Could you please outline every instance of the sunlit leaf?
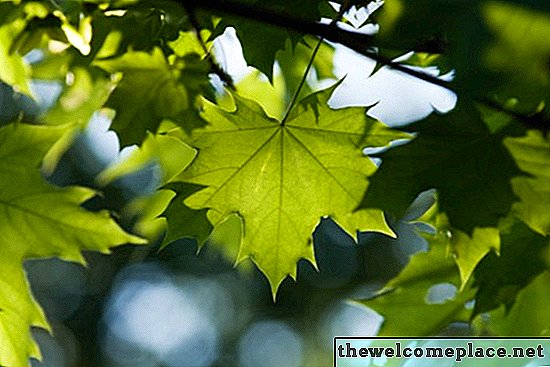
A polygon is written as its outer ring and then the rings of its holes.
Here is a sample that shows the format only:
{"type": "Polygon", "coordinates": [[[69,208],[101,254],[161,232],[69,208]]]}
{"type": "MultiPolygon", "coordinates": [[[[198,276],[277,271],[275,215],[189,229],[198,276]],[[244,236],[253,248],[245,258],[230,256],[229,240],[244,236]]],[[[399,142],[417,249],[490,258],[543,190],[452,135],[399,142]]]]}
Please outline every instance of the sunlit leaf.
{"type": "Polygon", "coordinates": [[[115,109],[116,115],[112,127],[118,133],[122,144],[141,143],[148,131],[155,133],[163,119],[171,119],[185,129],[189,130],[205,124],[197,117],[197,94],[203,84],[208,83],[209,66],[197,57],[190,55],[178,61],[176,65],[169,64],[160,49],[155,48],[151,54],[143,52],[129,52],[117,59],[99,61],[95,64],[111,73],[122,72],[122,78],[108,100],[106,106],[115,109]],[[181,82],[182,77],[188,79],[186,83],[181,82]],[[195,86],[189,82],[194,81],[195,86]]]}
{"type": "Polygon", "coordinates": [[[487,327],[494,335],[505,336],[542,336],[547,337],[550,333],[550,314],[548,310],[550,307],[550,302],[548,295],[550,292],[550,271],[545,271],[536,277],[523,289],[518,293],[516,301],[512,307],[507,313],[504,307],[503,307],[492,313],[491,312],[487,327]]]}
{"type": "Polygon", "coordinates": [[[267,276],[274,292],[287,274],[295,278],[297,261],[304,258],[314,263],[311,236],[321,217],[330,216],[354,237],[357,230],[371,230],[392,234],[379,210],[354,211],[358,203],[358,198],[368,185],[367,179],[377,168],[362,152],[364,146],[383,146],[395,139],[406,137],[408,135],[390,130],[380,123],[367,117],[363,108],[330,109],[326,103],[333,89],[332,88],[306,98],[293,108],[288,117],[281,122],[268,117],[258,104],[235,95],[236,111],[230,112],[206,103],[202,117],[211,124],[205,129],[194,132],[190,143],[200,151],[197,158],[177,179],[207,187],[185,199],[185,204],[195,209],[208,208],[210,221],[215,224],[233,213],[241,214],[244,224],[244,235],[238,260],[250,257],[267,276]]]}
{"type": "Polygon", "coordinates": [[[546,265],[544,254],[548,247],[548,240],[532,231],[522,223],[515,223],[509,228],[501,231],[501,249],[498,255],[490,252],[480,263],[475,270],[474,275],[478,289],[476,296],[475,314],[480,313],[505,305],[508,309],[515,302],[517,293],[528,284],[531,279],[539,274],[545,269],[546,265]]]}
{"type": "Polygon", "coordinates": [[[470,279],[476,267],[485,256],[492,251],[498,252],[500,248],[500,239],[498,229],[494,228],[475,228],[471,237],[460,231],[453,231],[450,243],[451,250],[460,271],[461,285],[462,289],[470,279]]]}
{"type": "Polygon", "coordinates": [[[540,132],[534,131],[529,131],[526,136],[517,138],[506,138],[505,144],[521,169],[530,175],[528,176],[517,177],[512,180],[514,191],[521,201],[514,205],[513,209],[517,216],[535,231],[544,235],[550,234],[550,213],[547,208],[550,208],[550,178],[547,173],[550,169],[550,142],[540,132]]]}
{"type": "Polygon", "coordinates": [[[31,327],[50,328],[41,309],[31,296],[23,268],[23,262],[28,259],[58,257],[68,261],[85,263],[81,251],[90,250],[108,253],[110,247],[127,243],[143,243],[143,240],[126,233],[119,228],[106,212],[91,213],[83,209],[80,205],[95,194],[91,190],[77,187],[67,188],[58,188],[48,183],[40,174],[39,165],[48,149],[64,134],[64,128],[41,127],[18,124],[0,128],[0,206],[2,210],[0,221],[2,236],[0,243],[0,315],[0,365],[22,367],[29,365],[29,357],[39,357],[40,353],[31,336],[31,327]]]}
{"type": "Polygon", "coordinates": [[[103,185],[108,184],[116,179],[142,168],[151,163],[156,163],[160,165],[163,175],[160,181],[162,185],[169,182],[187,166],[189,165],[196,155],[196,151],[188,146],[180,140],[169,135],[154,135],[149,133],[142,146],[135,151],[127,158],[109,167],[98,176],[97,180],[103,185]]]}
{"type": "Polygon", "coordinates": [[[86,127],[89,121],[95,112],[101,109],[108,97],[113,85],[109,80],[99,77],[94,80],[87,70],[77,67],[72,70],[70,76],[70,81],[64,91],[58,99],[56,104],[45,113],[41,120],[47,124],[54,125],[75,124],[83,128],[86,127]]]}
{"type": "Polygon", "coordinates": [[[25,23],[19,22],[15,22],[13,23],[0,26],[0,80],[14,87],[23,93],[30,95],[30,91],[27,78],[27,68],[20,54],[10,52],[11,45],[17,33],[21,31],[25,23]]]}
{"type": "Polygon", "coordinates": [[[435,335],[452,322],[467,322],[471,311],[467,309],[465,303],[473,298],[473,293],[469,291],[457,291],[451,298],[437,299],[430,299],[435,286],[442,285],[457,289],[460,281],[458,272],[454,261],[447,253],[447,239],[440,233],[438,238],[432,239],[429,252],[415,254],[398,276],[388,282],[384,289],[375,298],[359,301],[381,314],[385,319],[378,335],[403,336],[414,336],[435,335]]]}

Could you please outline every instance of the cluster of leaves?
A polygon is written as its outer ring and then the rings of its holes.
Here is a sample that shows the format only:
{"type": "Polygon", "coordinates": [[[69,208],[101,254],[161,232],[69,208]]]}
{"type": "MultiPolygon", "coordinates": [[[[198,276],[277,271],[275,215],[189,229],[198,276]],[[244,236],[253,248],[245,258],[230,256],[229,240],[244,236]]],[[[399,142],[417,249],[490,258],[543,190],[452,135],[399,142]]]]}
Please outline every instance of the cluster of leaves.
{"type": "Polygon", "coordinates": [[[380,154],[383,162],[362,201],[362,206],[381,208],[399,218],[418,193],[431,188],[438,189],[438,211],[446,216],[432,218],[437,234],[428,237],[431,247],[429,253],[414,255],[407,268],[374,298],[363,302],[387,316],[380,334],[431,334],[439,332],[451,322],[470,322],[474,333],[500,335],[547,335],[550,323],[544,309],[548,307],[544,296],[550,285],[548,281],[548,180],[544,178],[550,149],[546,133],[550,122],[545,106],[549,90],[548,39],[550,21],[549,8],[537,1],[465,2],[442,2],[402,3],[402,11],[418,17],[402,17],[397,22],[381,27],[380,44],[390,49],[402,50],[407,47],[420,51],[440,54],[441,67],[456,67],[456,78],[451,85],[459,95],[459,103],[453,112],[443,116],[432,116],[404,128],[417,134],[411,143],[380,154]],[[412,321],[407,329],[397,328],[406,321],[397,306],[415,298],[430,318],[412,321]],[[427,296],[434,285],[440,283],[453,284],[457,291],[455,297],[439,305],[429,301],[427,296]],[[449,267],[451,259],[458,267],[449,267]],[[417,7],[424,8],[424,12],[414,11],[417,7]]]}
{"type": "Polygon", "coordinates": [[[47,80],[62,86],[62,94],[54,105],[31,114],[21,111],[0,129],[0,195],[2,238],[0,262],[0,365],[19,367],[40,354],[30,336],[30,326],[47,327],[46,319],[28,290],[22,266],[24,260],[54,256],[83,263],[82,250],[106,251],[114,245],[152,241],[163,231],[162,247],[182,237],[193,237],[202,244],[209,238],[221,238],[230,225],[238,234],[236,241],[226,240],[225,252],[237,263],[250,258],[267,277],[274,295],[286,276],[296,277],[296,264],[301,258],[316,264],[311,235],[322,218],[330,217],[355,239],[358,232],[373,231],[398,237],[385,218],[403,219],[411,203],[422,191],[437,189],[437,204],[417,220],[434,227],[434,234],[424,234],[430,244],[430,251],[415,255],[401,273],[371,299],[361,301],[386,317],[380,334],[421,335],[438,333],[452,322],[470,322],[478,333],[544,335],[550,331],[547,296],[549,289],[550,182],[547,173],[550,163],[546,103],[550,80],[550,8],[538,1],[389,0],[374,16],[381,29],[376,36],[361,36],[344,32],[334,24],[315,29],[340,35],[335,39],[377,61],[380,67],[396,68],[426,81],[456,90],[460,104],[448,115],[435,115],[396,130],[367,115],[368,107],[330,108],[327,102],[340,84],[313,93],[306,80],[313,69],[319,78],[331,78],[333,46],[304,32],[324,16],[345,24],[345,11],[370,2],[342,1],[340,14],[322,0],[295,2],[252,0],[238,2],[210,1],[23,1],[0,1],[0,80],[22,95],[32,96],[31,80],[47,80]],[[141,145],[129,159],[101,170],[89,187],[55,187],[45,179],[97,110],[115,111],[112,127],[123,145],[141,145]],[[120,178],[153,163],[162,168],[157,193],[115,211],[137,213],[128,229],[138,236],[125,233],[105,210],[90,212],[81,205],[120,178]],[[229,25],[235,27],[248,63],[260,71],[235,84],[216,62],[213,44],[229,25]],[[429,63],[457,71],[452,86],[408,67],[429,63]],[[410,142],[382,152],[380,169],[362,152],[365,147],[386,147],[399,138],[410,142]],[[455,296],[434,302],[427,296],[441,283],[455,286],[455,296]],[[394,64],[389,57],[412,51],[418,52],[404,64],[394,64]],[[215,74],[227,85],[225,93],[214,90],[215,74]]]}

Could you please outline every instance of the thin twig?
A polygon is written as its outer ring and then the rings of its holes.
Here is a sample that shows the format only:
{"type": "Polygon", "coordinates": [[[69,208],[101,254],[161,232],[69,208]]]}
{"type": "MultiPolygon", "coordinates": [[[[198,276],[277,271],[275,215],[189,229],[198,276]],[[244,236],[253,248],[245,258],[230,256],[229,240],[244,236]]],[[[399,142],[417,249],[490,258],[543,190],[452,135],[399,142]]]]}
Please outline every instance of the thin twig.
{"type": "Polygon", "coordinates": [[[188,4],[184,7],[188,14],[190,22],[196,37],[203,50],[210,65],[212,72],[216,74],[227,87],[234,91],[236,90],[234,83],[230,75],[228,74],[218,65],[200,34],[200,25],[196,17],[194,5],[188,4]]]}
{"type": "Polygon", "coordinates": [[[58,10],[62,10],[61,6],[54,0],[50,0],[50,3],[58,10]]]}

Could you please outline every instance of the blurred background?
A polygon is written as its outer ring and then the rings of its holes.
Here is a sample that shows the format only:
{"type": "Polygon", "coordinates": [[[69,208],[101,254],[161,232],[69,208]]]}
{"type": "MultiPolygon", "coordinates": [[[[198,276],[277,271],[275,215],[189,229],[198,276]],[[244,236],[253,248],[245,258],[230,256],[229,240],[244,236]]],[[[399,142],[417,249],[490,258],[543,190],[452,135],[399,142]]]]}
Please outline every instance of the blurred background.
{"type": "MultiPolygon", "coordinates": [[[[111,367],[138,366],[142,367],[259,366],[270,367],[331,366],[333,336],[375,336],[383,320],[378,314],[349,300],[366,298],[399,272],[413,253],[426,249],[427,244],[419,234],[432,228],[415,222],[434,203],[434,192],[421,194],[403,218],[388,218],[399,239],[393,239],[377,234],[360,233],[358,245],[329,218],[322,219],[314,234],[314,243],[319,271],[306,262],[299,263],[297,283],[286,278],[279,291],[277,301],[273,302],[267,280],[253,265],[244,263],[237,268],[220,243],[229,248],[238,241],[239,222],[231,219],[199,253],[195,240],[181,239],[160,250],[160,240],[146,247],[124,247],[115,249],[112,255],[86,254],[88,266],[84,267],[54,259],[27,262],[26,268],[35,298],[43,307],[53,328],[54,337],[42,330],[33,330],[44,354],[43,362],[32,361],[34,367],[111,367]]],[[[329,101],[332,107],[373,106],[368,113],[391,125],[401,125],[423,118],[434,111],[447,112],[455,106],[456,96],[448,91],[384,68],[371,77],[375,64],[335,44],[334,73],[337,79],[346,78],[329,101]]],[[[48,179],[58,185],[80,185],[95,187],[97,174],[131,154],[136,147],[120,147],[116,134],[108,130],[112,115],[100,110],[91,120],[87,129],[78,135],[48,179]]],[[[160,167],[152,163],[136,171],[118,178],[101,189],[102,194],[85,204],[91,210],[107,208],[119,214],[118,221],[127,229],[132,229],[143,220],[129,209],[133,203],[153,198],[161,178],[160,167]]],[[[6,123],[21,115],[33,120],[56,104],[61,97],[62,85],[52,81],[34,80],[32,86],[36,101],[18,93],[5,84],[0,84],[0,122],[6,123]]],[[[267,82],[262,75],[247,66],[234,30],[228,29],[214,44],[216,57],[245,93],[250,80],[267,82]]],[[[454,292],[443,285],[430,293],[431,301],[438,302],[454,292]]],[[[312,91],[333,84],[336,79],[320,80],[314,76],[307,81],[312,91]]],[[[31,51],[26,58],[29,63],[41,61],[41,52],[31,51]]],[[[222,99],[224,92],[219,81],[213,75],[212,82],[222,99]]],[[[452,334],[468,334],[468,330],[457,324],[452,334]]],[[[358,24],[363,24],[368,14],[357,13],[358,24]]],[[[149,231],[159,230],[151,219],[149,231]]],[[[437,68],[427,68],[428,72],[439,75],[437,68]]],[[[275,76],[280,75],[280,65],[275,66],[275,76]]],[[[374,31],[369,24],[364,31],[374,31]]],[[[277,107],[264,105],[268,111],[277,107]]],[[[453,78],[451,73],[441,77],[453,78]]],[[[377,151],[365,150],[367,155],[377,151]]]]}

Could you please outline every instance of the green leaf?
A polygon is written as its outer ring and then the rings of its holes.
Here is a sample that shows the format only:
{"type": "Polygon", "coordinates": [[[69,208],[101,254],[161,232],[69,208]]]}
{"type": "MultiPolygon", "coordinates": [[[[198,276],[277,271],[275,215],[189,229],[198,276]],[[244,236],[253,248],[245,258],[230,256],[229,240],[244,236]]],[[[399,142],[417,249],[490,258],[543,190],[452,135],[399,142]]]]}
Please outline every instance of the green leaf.
{"type": "Polygon", "coordinates": [[[547,294],[550,294],[550,271],[545,271],[536,277],[523,289],[518,294],[516,301],[508,313],[503,307],[492,313],[491,312],[487,327],[494,335],[505,336],[550,336],[550,330],[550,299],[547,294]]]}
{"type": "Polygon", "coordinates": [[[514,303],[518,292],[523,288],[536,276],[547,268],[547,263],[544,255],[548,248],[549,243],[548,239],[532,231],[521,222],[515,222],[508,228],[501,230],[501,246],[500,255],[491,252],[480,262],[475,271],[474,275],[478,288],[474,314],[485,312],[504,305],[509,309],[514,303]]]}
{"type": "Polygon", "coordinates": [[[531,10],[527,7],[503,2],[489,1],[483,5],[482,9],[487,25],[495,39],[485,52],[484,59],[486,63],[486,69],[498,72],[500,82],[499,93],[503,98],[518,97],[521,103],[529,103],[525,108],[534,109],[541,100],[547,100],[550,96],[550,68],[548,59],[550,54],[550,40],[547,36],[550,32],[550,15],[531,10]]]}
{"type": "Polygon", "coordinates": [[[362,148],[369,146],[383,146],[394,140],[409,135],[390,130],[384,124],[367,117],[363,108],[330,109],[326,103],[334,88],[330,88],[307,98],[293,108],[287,119],[281,122],[268,117],[257,103],[234,95],[236,110],[229,112],[206,102],[202,117],[211,124],[204,129],[192,133],[191,144],[199,150],[198,157],[177,179],[206,187],[185,200],[185,204],[194,209],[209,208],[208,217],[214,225],[234,213],[238,213],[244,221],[244,233],[238,261],[250,257],[269,279],[274,295],[281,281],[288,275],[295,277],[297,261],[303,258],[315,263],[311,236],[321,217],[330,216],[355,238],[355,231],[373,230],[392,235],[381,212],[377,210],[354,211],[358,204],[358,199],[368,185],[367,179],[376,169],[375,165],[362,154],[362,148]]]}
{"type": "MultiPolygon", "coordinates": [[[[303,75],[312,56],[313,51],[319,40],[313,37],[305,37],[303,41],[294,46],[288,39],[285,49],[277,53],[277,61],[280,67],[280,72],[273,76],[271,81],[267,80],[263,74],[257,70],[250,73],[236,84],[236,88],[240,96],[254,100],[262,106],[268,116],[278,119],[282,119],[288,108],[289,104],[302,80],[303,75]]],[[[323,41],[317,52],[313,62],[312,67],[319,78],[331,78],[332,64],[334,48],[323,41]]],[[[299,99],[312,93],[312,89],[306,81],[301,87],[299,99]]],[[[219,100],[218,103],[222,103],[226,100],[219,100]]]]}
{"type": "Polygon", "coordinates": [[[21,10],[13,1],[1,1],[0,4],[0,26],[13,21],[15,19],[20,16],[21,10]]]}
{"type": "MultiPolygon", "coordinates": [[[[514,118],[510,114],[503,111],[498,111],[482,104],[477,105],[483,120],[487,126],[490,132],[494,134],[500,131],[509,126],[514,122],[514,118]]],[[[518,104],[518,100],[514,98],[511,98],[501,105],[511,112],[518,104]]]]}
{"type": "Polygon", "coordinates": [[[28,259],[56,257],[69,261],[85,263],[80,251],[91,250],[108,253],[110,247],[127,243],[143,243],[144,241],[121,230],[109,216],[107,212],[92,213],[83,209],[80,204],[92,197],[95,193],[88,189],[76,187],[68,188],[59,188],[47,183],[40,173],[39,165],[47,151],[65,132],[64,128],[43,127],[18,124],[0,128],[0,224],[2,235],[0,241],[0,340],[1,349],[0,365],[15,367],[29,366],[29,357],[40,357],[40,352],[31,337],[30,327],[48,328],[48,324],[42,311],[31,296],[23,268],[23,262],[28,259]]]}
{"type": "Polygon", "coordinates": [[[509,138],[505,139],[504,144],[508,148],[520,169],[521,169],[530,176],[517,177],[512,180],[512,185],[515,193],[521,200],[513,206],[514,213],[533,230],[544,235],[550,234],[550,213],[548,209],[550,206],[550,178],[548,175],[550,168],[550,142],[545,138],[541,132],[535,131],[528,131],[527,136],[516,138],[509,138]]]}
{"type": "Polygon", "coordinates": [[[99,77],[94,80],[87,70],[80,67],[76,67],[70,72],[73,78],[72,84],[67,86],[57,102],[41,119],[46,124],[54,125],[75,124],[82,128],[86,127],[93,114],[97,111],[104,105],[113,86],[109,80],[99,77]]]}
{"type": "Polygon", "coordinates": [[[206,217],[206,210],[198,211],[190,209],[183,204],[183,199],[200,188],[192,185],[177,183],[169,184],[176,176],[192,162],[196,155],[196,151],[179,139],[168,134],[148,134],[141,147],[137,149],[127,158],[109,167],[98,175],[96,179],[100,186],[105,186],[122,177],[137,171],[151,164],[158,164],[162,172],[160,183],[161,188],[154,196],[142,198],[133,202],[126,208],[126,212],[130,212],[139,218],[134,228],[138,233],[146,235],[148,238],[157,239],[162,232],[166,232],[161,247],[162,248],[174,241],[184,237],[195,238],[202,244],[211,232],[211,227],[206,217]],[[162,216],[170,217],[170,221],[166,221],[162,216]]]}
{"type": "Polygon", "coordinates": [[[411,50],[444,55],[445,68],[454,68],[457,72],[452,86],[464,97],[477,96],[483,98],[496,95],[504,101],[511,97],[519,98],[520,102],[527,101],[530,108],[549,96],[550,72],[547,62],[550,49],[550,42],[547,36],[550,28],[550,17],[546,14],[532,9],[532,7],[549,9],[543,2],[515,0],[501,1],[455,0],[433,0],[399,1],[395,0],[382,7],[383,15],[388,5],[399,9],[397,20],[393,17],[380,17],[380,32],[377,36],[377,45],[383,49],[390,50],[395,54],[402,54],[411,50]]]}
{"type": "MultiPolygon", "coordinates": [[[[243,233],[242,232],[243,225],[242,218],[237,214],[232,214],[223,221],[217,224],[213,229],[208,239],[208,246],[216,249],[220,251],[228,261],[235,261],[238,257],[243,233]]],[[[240,270],[248,271],[253,269],[253,265],[250,261],[245,263],[240,263],[240,270]]]]}
{"type": "Polygon", "coordinates": [[[161,245],[161,249],[180,238],[191,238],[196,239],[200,249],[212,231],[213,228],[207,218],[207,210],[203,209],[195,210],[190,208],[184,204],[184,199],[201,189],[203,187],[195,185],[178,182],[174,182],[165,187],[174,192],[173,196],[168,207],[167,207],[162,216],[167,218],[167,225],[166,234],[161,245]]]}
{"type": "Polygon", "coordinates": [[[476,267],[485,256],[493,250],[498,254],[500,247],[500,238],[498,229],[494,228],[475,228],[471,237],[460,231],[453,231],[450,241],[450,247],[457,265],[459,269],[461,282],[461,289],[463,289],[471,277],[476,267]]]}
{"type": "Polygon", "coordinates": [[[15,37],[25,25],[20,20],[12,23],[4,25],[0,27],[0,80],[1,80],[15,88],[20,92],[30,95],[31,93],[28,85],[27,74],[27,69],[22,57],[19,54],[10,52],[10,48],[15,37]]]}
{"type": "Polygon", "coordinates": [[[113,122],[112,127],[119,135],[122,145],[141,143],[146,136],[147,131],[156,132],[163,119],[171,119],[188,131],[205,124],[197,116],[198,93],[203,85],[208,83],[209,66],[196,55],[192,54],[175,60],[174,65],[168,63],[161,50],[156,47],[151,53],[139,52],[129,52],[118,58],[111,60],[96,61],[96,65],[111,73],[123,72],[122,78],[108,100],[106,106],[115,109],[117,113],[113,122]]]}
{"type": "Polygon", "coordinates": [[[136,171],[151,163],[158,163],[162,169],[163,175],[161,181],[162,185],[168,183],[193,161],[196,155],[196,151],[177,138],[167,135],[154,135],[149,132],[141,147],[135,151],[127,158],[109,167],[99,175],[96,179],[101,185],[106,185],[123,176],[136,171]]]}
{"type": "Polygon", "coordinates": [[[457,270],[452,258],[447,252],[448,239],[439,234],[439,238],[431,241],[429,252],[421,252],[412,256],[407,266],[402,270],[398,276],[389,281],[385,287],[387,289],[393,289],[420,285],[427,287],[437,283],[448,282],[452,284],[459,285],[459,280],[457,270]]]}
{"type": "MultiPolygon", "coordinates": [[[[123,10],[122,14],[108,14],[96,11],[93,15],[92,27],[94,31],[94,35],[91,41],[91,56],[106,57],[119,56],[130,50],[149,52],[159,46],[164,47],[168,41],[173,41],[178,35],[178,30],[187,26],[187,16],[180,5],[173,1],[138,1],[109,2],[113,10],[123,10]]],[[[76,10],[77,17],[80,11],[76,10]]],[[[65,2],[69,4],[75,2],[65,2]]]]}
{"type": "MultiPolygon", "coordinates": [[[[287,92],[283,77],[282,75],[276,75],[271,82],[265,79],[265,76],[256,70],[249,74],[237,83],[236,88],[239,95],[245,98],[253,100],[262,106],[268,116],[278,119],[282,119],[288,106],[287,92]]],[[[218,101],[218,105],[226,106],[230,109],[233,105],[229,95],[218,101]]]]}
{"type": "Polygon", "coordinates": [[[132,223],[132,232],[146,239],[151,243],[155,243],[165,235],[167,226],[166,218],[161,216],[175,196],[173,191],[167,190],[159,190],[152,195],[138,198],[133,200],[122,209],[122,214],[125,218],[129,218],[128,222],[132,223]]]}
{"type": "Polygon", "coordinates": [[[159,165],[162,171],[161,188],[156,194],[151,197],[142,198],[130,204],[126,211],[132,212],[139,217],[134,229],[139,233],[145,235],[149,238],[157,238],[159,233],[165,232],[160,248],[164,248],[169,244],[181,238],[195,238],[201,247],[212,231],[212,227],[206,217],[207,210],[193,210],[183,204],[183,199],[201,188],[200,186],[171,181],[192,162],[196,155],[196,151],[174,136],[168,135],[170,131],[165,134],[152,135],[150,132],[141,147],[135,151],[127,158],[109,167],[95,179],[102,187],[122,177],[145,167],[150,164],[155,163],[159,165]]]}
{"type": "Polygon", "coordinates": [[[381,314],[385,319],[380,331],[379,335],[423,336],[436,334],[450,323],[458,321],[467,322],[471,311],[465,307],[465,303],[473,297],[472,291],[460,291],[451,299],[438,302],[428,302],[431,288],[437,284],[442,284],[458,286],[459,282],[459,275],[453,259],[447,255],[447,246],[448,240],[440,234],[431,243],[430,251],[423,253],[419,253],[413,256],[408,264],[397,277],[389,281],[382,291],[374,298],[360,301],[360,303],[369,307],[381,314]]]}
{"type": "Polygon", "coordinates": [[[500,135],[491,134],[473,107],[463,105],[447,115],[439,116],[433,115],[423,121],[409,126],[407,130],[417,132],[418,136],[410,143],[392,149],[380,155],[383,164],[371,180],[371,184],[362,202],[360,207],[375,207],[392,213],[398,218],[402,217],[409,205],[420,192],[434,188],[438,190],[440,210],[447,214],[451,227],[470,234],[475,228],[496,227],[500,218],[506,216],[516,198],[509,180],[520,173],[509,153],[502,144],[500,135]]]}
{"type": "Polygon", "coordinates": [[[396,55],[403,54],[412,50],[414,51],[445,55],[445,69],[452,68],[457,70],[456,77],[453,81],[454,88],[469,95],[485,94],[489,88],[498,82],[484,65],[484,52],[491,41],[491,35],[483,19],[482,6],[486,1],[470,0],[424,0],[408,1],[394,0],[389,2],[381,8],[380,29],[376,43],[381,49],[391,50],[396,55]],[[385,15],[389,4],[392,14],[385,15]]]}

